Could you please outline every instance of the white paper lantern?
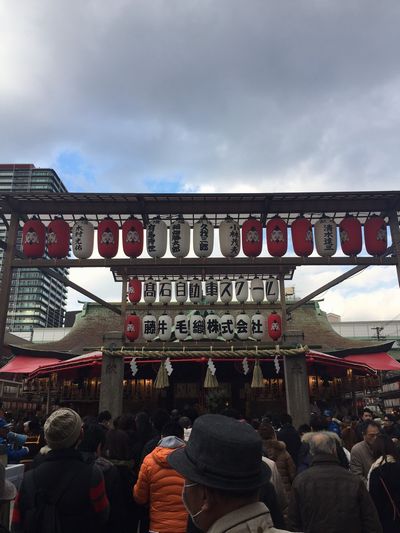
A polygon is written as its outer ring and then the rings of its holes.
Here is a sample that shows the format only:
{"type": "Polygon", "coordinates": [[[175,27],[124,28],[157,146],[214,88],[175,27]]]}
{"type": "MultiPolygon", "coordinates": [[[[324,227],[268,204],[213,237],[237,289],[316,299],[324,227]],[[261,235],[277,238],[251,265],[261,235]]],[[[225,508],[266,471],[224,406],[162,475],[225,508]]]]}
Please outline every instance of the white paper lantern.
{"type": "Polygon", "coordinates": [[[219,227],[219,233],[220,249],[223,256],[230,258],[235,257],[239,254],[240,250],[241,235],[240,230],[240,225],[234,220],[230,217],[228,217],[223,221],[222,221],[219,227]]]}
{"type": "Polygon", "coordinates": [[[193,340],[197,341],[202,339],[204,337],[205,329],[205,322],[203,317],[199,314],[194,313],[196,314],[191,315],[189,320],[190,328],[190,334],[193,340]]]}
{"type": "Polygon", "coordinates": [[[71,234],[72,240],[72,251],[75,256],[80,259],[87,259],[92,255],[94,243],[94,227],[86,218],[82,218],[74,224],[72,228],[71,234]]]}
{"type": "Polygon", "coordinates": [[[263,302],[264,298],[264,284],[263,280],[259,278],[257,276],[251,280],[251,293],[252,299],[255,303],[259,303],[263,302]]]}
{"type": "Polygon", "coordinates": [[[221,331],[221,336],[226,340],[231,340],[234,338],[235,328],[235,320],[232,314],[227,313],[222,315],[220,319],[221,331]]]}
{"type": "Polygon", "coordinates": [[[260,340],[263,338],[265,330],[265,320],[262,314],[258,312],[251,317],[251,337],[255,339],[256,340],[260,340]]]}
{"type": "Polygon", "coordinates": [[[155,302],[156,301],[157,293],[157,283],[150,277],[144,282],[143,289],[143,298],[145,303],[147,304],[151,304],[155,302]]]}
{"type": "Polygon", "coordinates": [[[146,230],[146,238],[147,252],[150,257],[155,258],[160,258],[164,256],[166,252],[167,244],[167,225],[160,218],[156,217],[149,221],[146,230]]]}
{"type": "Polygon", "coordinates": [[[218,282],[212,277],[210,277],[205,283],[205,299],[208,304],[214,304],[218,299],[218,282]]]}
{"type": "Polygon", "coordinates": [[[177,281],[175,283],[175,297],[176,301],[180,304],[182,304],[186,302],[188,297],[188,284],[186,280],[182,277],[179,277],[177,281]]]}
{"type": "Polygon", "coordinates": [[[189,321],[187,315],[180,313],[175,316],[174,323],[175,337],[179,340],[185,340],[189,333],[189,321]]]}
{"type": "Polygon", "coordinates": [[[190,245],[190,227],[188,223],[183,218],[179,218],[173,222],[170,227],[170,250],[172,255],[177,258],[181,258],[185,257],[189,253],[190,245]]]}
{"type": "Polygon", "coordinates": [[[240,340],[246,340],[251,334],[251,321],[250,316],[244,313],[241,313],[236,316],[236,329],[237,335],[240,340]]]}
{"type": "Polygon", "coordinates": [[[198,221],[194,224],[193,229],[193,247],[195,255],[199,257],[208,257],[212,254],[214,241],[214,231],[213,226],[209,220],[204,216],[198,221]]]}
{"type": "Polygon", "coordinates": [[[227,304],[231,302],[233,293],[233,286],[232,282],[229,278],[225,277],[220,281],[219,285],[220,287],[220,299],[222,303],[227,304]]]}
{"type": "Polygon", "coordinates": [[[269,276],[266,281],[265,286],[266,298],[269,303],[274,303],[278,300],[279,294],[279,286],[278,281],[275,277],[269,276]]]}
{"type": "Polygon", "coordinates": [[[323,217],[314,224],[315,239],[316,250],[319,255],[323,257],[331,257],[336,253],[337,249],[337,226],[335,222],[331,218],[323,217]]]}
{"type": "Polygon", "coordinates": [[[171,337],[172,327],[172,317],[166,314],[162,314],[158,319],[158,335],[160,340],[166,342],[164,341],[169,341],[171,337]]]}
{"type": "Polygon", "coordinates": [[[217,339],[220,334],[221,327],[220,324],[220,319],[218,315],[214,313],[211,313],[206,316],[205,321],[205,333],[207,338],[211,340],[217,339]]]}
{"type": "Polygon", "coordinates": [[[159,299],[160,303],[165,305],[169,303],[170,303],[172,296],[172,282],[167,278],[163,278],[159,283],[159,299]]]}
{"type": "Polygon", "coordinates": [[[235,289],[236,299],[237,299],[239,303],[243,303],[247,301],[248,299],[248,282],[244,277],[240,276],[235,282],[235,289]]]}
{"type": "Polygon", "coordinates": [[[142,333],[143,337],[146,341],[150,341],[154,339],[157,335],[158,333],[157,320],[155,316],[151,314],[147,314],[149,315],[145,315],[142,319],[142,333]]]}
{"type": "Polygon", "coordinates": [[[202,300],[202,281],[196,278],[193,278],[189,283],[189,297],[192,303],[200,303],[202,300]]]}

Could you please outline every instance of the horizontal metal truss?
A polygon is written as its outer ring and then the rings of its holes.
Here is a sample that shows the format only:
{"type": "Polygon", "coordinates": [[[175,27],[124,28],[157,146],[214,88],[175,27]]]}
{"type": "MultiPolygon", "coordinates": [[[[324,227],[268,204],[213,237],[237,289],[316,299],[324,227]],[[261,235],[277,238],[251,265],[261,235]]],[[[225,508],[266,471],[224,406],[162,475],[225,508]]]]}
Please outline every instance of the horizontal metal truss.
{"type": "Polygon", "coordinates": [[[98,221],[108,214],[121,223],[132,214],[141,218],[146,226],[149,219],[155,216],[171,221],[182,214],[192,225],[201,215],[206,215],[216,227],[228,214],[240,223],[247,219],[250,214],[261,219],[262,223],[278,213],[289,224],[300,214],[304,214],[314,223],[323,213],[339,221],[348,213],[355,215],[362,222],[373,213],[387,214],[390,210],[400,212],[400,191],[302,193],[238,194],[143,194],[50,193],[38,191],[34,193],[0,193],[0,215],[8,215],[12,212],[16,212],[23,218],[27,215],[37,214],[43,222],[48,222],[58,215],[62,215],[68,222],[73,223],[83,216],[97,225],[98,221]]]}

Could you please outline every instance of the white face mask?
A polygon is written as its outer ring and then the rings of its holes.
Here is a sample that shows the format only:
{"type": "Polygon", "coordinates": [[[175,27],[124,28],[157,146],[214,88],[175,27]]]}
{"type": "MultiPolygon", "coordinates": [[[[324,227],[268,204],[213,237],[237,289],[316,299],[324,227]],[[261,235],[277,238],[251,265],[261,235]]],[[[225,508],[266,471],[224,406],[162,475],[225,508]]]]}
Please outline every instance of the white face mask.
{"type": "Polygon", "coordinates": [[[197,527],[199,527],[195,520],[196,517],[200,515],[203,511],[205,509],[201,509],[197,512],[193,514],[192,513],[189,508],[187,504],[187,502],[185,494],[185,489],[191,487],[192,487],[200,484],[197,483],[193,483],[189,484],[184,484],[182,488],[182,501],[184,506],[186,510],[190,516],[194,525],[197,527]]]}

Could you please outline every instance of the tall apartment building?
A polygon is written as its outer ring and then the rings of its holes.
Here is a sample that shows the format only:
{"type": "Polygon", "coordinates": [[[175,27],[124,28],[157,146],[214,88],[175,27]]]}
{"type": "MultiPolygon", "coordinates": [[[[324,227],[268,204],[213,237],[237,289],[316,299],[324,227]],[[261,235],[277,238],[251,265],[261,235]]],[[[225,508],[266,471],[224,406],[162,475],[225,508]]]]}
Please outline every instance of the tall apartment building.
{"type": "MultiPolygon", "coordinates": [[[[67,292],[66,286],[59,281],[46,275],[45,271],[33,268],[16,270],[13,274],[6,328],[10,331],[31,331],[35,328],[46,327],[62,327],[64,320],[67,292]]],[[[67,192],[66,187],[53,169],[36,168],[33,164],[0,164],[0,192],[34,192],[38,191],[57,192],[67,192]]],[[[0,221],[0,238],[4,240],[6,233],[6,228],[0,221]]],[[[68,275],[68,269],[57,268],[57,272],[64,275],[68,275]]],[[[21,249],[22,229],[18,236],[17,247],[21,249]]],[[[3,251],[0,249],[0,268],[3,261],[3,251]]]]}

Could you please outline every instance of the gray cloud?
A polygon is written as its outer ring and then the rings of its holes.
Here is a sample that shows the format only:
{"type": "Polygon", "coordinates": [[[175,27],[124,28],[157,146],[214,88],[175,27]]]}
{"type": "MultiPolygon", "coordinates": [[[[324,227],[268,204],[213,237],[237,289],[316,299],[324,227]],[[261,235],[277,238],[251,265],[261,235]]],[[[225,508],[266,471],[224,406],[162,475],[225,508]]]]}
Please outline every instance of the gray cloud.
{"type": "Polygon", "coordinates": [[[150,188],[152,180],[171,179],[187,190],[243,190],[247,187],[260,190],[351,189],[397,188],[399,117],[399,41],[400,3],[389,0],[384,6],[371,0],[329,1],[201,0],[142,0],[118,2],[25,0],[13,3],[0,2],[3,24],[2,35],[0,95],[0,119],[2,124],[1,161],[30,161],[45,166],[56,165],[60,152],[78,152],[94,175],[90,183],[84,175],[70,176],[73,186],[118,190],[150,188]]]}

